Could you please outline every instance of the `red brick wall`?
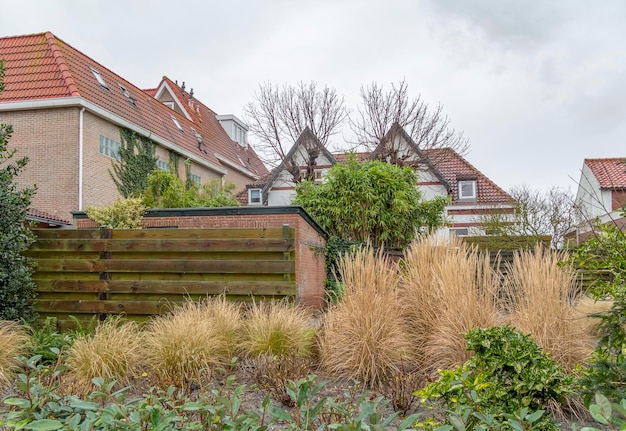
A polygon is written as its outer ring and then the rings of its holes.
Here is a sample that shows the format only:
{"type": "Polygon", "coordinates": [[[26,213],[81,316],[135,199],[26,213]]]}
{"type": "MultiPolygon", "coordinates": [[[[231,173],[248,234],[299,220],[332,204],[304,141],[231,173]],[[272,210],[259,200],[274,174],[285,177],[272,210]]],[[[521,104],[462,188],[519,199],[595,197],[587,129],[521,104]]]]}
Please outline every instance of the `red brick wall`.
{"type": "MultiPolygon", "coordinates": [[[[199,209],[196,216],[193,209],[185,210],[186,215],[174,216],[158,216],[159,210],[151,211],[149,215],[143,218],[143,228],[173,227],[182,228],[268,228],[281,227],[286,224],[296,229],[296,266],[297,302],[305,306],[318,309],[325,305],[325,295],[324,282],[325,278],[324,257],[321,252],[326,243],[324,238],[297,210],[293,213],[271,213],[272,208],[262,208],[260,212],[271,212],[266,214],[207,215],[205,209],[199,209]]],[[[97,227],[93,221],[85,218],[75,218],[77,228],[90,228],[97,227]]]]}

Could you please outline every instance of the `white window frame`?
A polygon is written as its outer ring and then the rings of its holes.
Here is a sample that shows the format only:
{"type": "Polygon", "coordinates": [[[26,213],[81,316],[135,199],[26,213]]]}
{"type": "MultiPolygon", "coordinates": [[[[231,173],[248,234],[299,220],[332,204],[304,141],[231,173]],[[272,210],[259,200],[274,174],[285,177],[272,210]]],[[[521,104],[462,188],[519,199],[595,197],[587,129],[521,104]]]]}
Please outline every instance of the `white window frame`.
{"type": "Polygon", "coordinates": [[[100,139],[99,152],[106,156],[114,159],[120,161],[121,159],[119,152],[121,145],[120,143],[102,135],[100,135],[100,139]]]}
{"type": "Polygon", "coordinates": [[[198,175],[191,173],[189,175],[190,180],[194,182],[198,187],[200,187],[202,186],[201,177],[198,175]]]}
{"type": "Polygon", "coordinates": [[[169,162],[166,162],[161,160],[157,160],[157,168],[162,171],[167,172],[169,172],[170,169],[169,162]]]}
{"type": "Polygon", "coordinates": [[[261,205],[262,203],[262,189],[258,188],[250,188],[252,189],[248,189],[248,204],[251,205],[261,205]],[[253,193],[258,193],[258,198],[255,198],[253,202],[253,193]]]}
{"type": "Polygon", "coordinates": [[[475,200],[477,197],[477,184],[476,180],[461,180],[457,182],[458,188],[458,196],[459,200],[475,200]],[[467,195],[463,193],[463,187],[468,185],[471,186],[472,193],[471,195],[467,195]]]}
{"type": "Polygon", "coordinates": [[[99,84],[99,85],[108,90],[109,88],[108,86],[99,72],[95,69],[91,67],[89,67],[89,68],[99,84]]]}
{"type": "Polygon", "coordinates": [[[184,131],[181,125],[177,119],[173,116],[171,116],[171,118],[174,123],[178,129],[182,132],[184,132],[184,131]]]}

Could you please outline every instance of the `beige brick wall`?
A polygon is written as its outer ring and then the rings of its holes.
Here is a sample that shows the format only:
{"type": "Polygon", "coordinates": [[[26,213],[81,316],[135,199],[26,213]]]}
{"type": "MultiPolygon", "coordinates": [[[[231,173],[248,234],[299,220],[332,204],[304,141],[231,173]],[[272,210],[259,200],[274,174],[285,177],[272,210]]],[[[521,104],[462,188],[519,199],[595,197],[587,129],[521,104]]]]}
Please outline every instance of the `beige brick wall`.
{"type": "Polygon", "coordinates": [[[17,179],[17,183],[21,188],[37,184],[38,190],[32,201],[33,207],[64,219],[71,220],[70,211],[78,209],[78,150],[79,108],[63,108],[51,110],[37,110],[13,112],[0,112],[0,123],[12,124],[14,131],[8,147],[17,149],[16,157],[28,156],[30,160],[24,172],[17,179]]]}

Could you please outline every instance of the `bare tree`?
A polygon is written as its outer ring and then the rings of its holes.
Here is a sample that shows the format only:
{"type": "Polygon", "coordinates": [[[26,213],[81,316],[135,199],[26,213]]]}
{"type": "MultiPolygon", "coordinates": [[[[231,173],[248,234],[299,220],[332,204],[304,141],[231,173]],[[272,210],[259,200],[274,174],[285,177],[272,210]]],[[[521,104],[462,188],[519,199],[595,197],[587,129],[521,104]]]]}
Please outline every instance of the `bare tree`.
{"type": "MultiPolygon", "coordinates": [[[[392,139],[382,142],[394,123],[398,123],[414,141],[421,150],[425,150],[437,148],[451,148],[460,155],[467,154],[469,147],[468,139],[464,137],[462,132],[458,132],[450,127],[450,120],[443,112],[443,105],[438,105],[433,109],[418,96],[414,98],[410,98],[407,81],[403,80],[396,84],[392,83],[390,91],[385,91],[382,85],[375,82],[366,87],[362,86],[360,91],[361,101],[355,115],[350,117],[350,126],[355,136],[355,145],[364,146],[369,152],[377,149],[379,153],[378,157],[385,159],[385,145],[392,145],[392,139]]],[[[393,151],[389,147],[388,152],[393,151]]]]}
{"type": "Polygon", "coordinates": [[[525,185],[512,188],[509,192],[514,201],[514,211],[513,215],[494,212],[481,216],[480,221],[488,232],[499,235],[521,235],[538,237],[545,236],[551,236],[552,248],[559,248],[564,244],[565,235],[577,225],[578,217],[578,212],[574,203],[574,196],[570,190],[557,187],[553,187],[547,191],[535,190],[525,185]]]}
{"type": "MultiPolygon", "coordinates": [[[[321,145],[327,145],[330,137],[339,132],[347,116],[343,95],[339,96],[335,90],[327,86],[321,88],[313,81],[309,83],[301,82],[295,86],[291,85],[275,86],[270,83],[260,84],[254,100],[244,107],[244,114],[251,133],[255,135],[259,141],[257,147],[264,162],[271,166],[275,166],[286,159],[287,154],[302,132],[308,127],[321,145]]],[[[316,157],[320,149],[318,143],[313,140],[307,140],[306,149],[309,154],[309,160],[316,157]]]]}

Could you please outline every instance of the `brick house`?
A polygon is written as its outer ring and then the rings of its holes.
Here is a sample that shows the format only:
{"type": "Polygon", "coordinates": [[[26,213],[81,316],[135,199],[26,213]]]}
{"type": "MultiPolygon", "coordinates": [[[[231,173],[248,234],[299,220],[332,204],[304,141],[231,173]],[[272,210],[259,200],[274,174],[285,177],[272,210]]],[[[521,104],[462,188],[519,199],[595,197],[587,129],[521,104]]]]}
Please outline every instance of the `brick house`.
{"type": "MultiPolygon", "coordinates": [[[[454,234],[458,236],[479,235],[485,234],[481,224],[481,217],[487,213],[512,214],[514,210],[512,197],[464,158],[450,148],[442,148],[421,150],[399,124],[394,124],[373,153],[357,153],[358,160],[378,159],[404,166],[410,166],[417,171],[419,179],[418,185],[425,199],[432,199],[437,196],[448,196],[451,202],[445,209],[449,224],[438,233],[443,236],[454,234]]],[[[295,194],[295,183],[293,173],[299,171],[301,176],[321,182],[332,165],[345,161],[348,154],[330,154],[308,129],[303,132],[281,164],[270,173],[256,182],[249,184],[247,192],[239,195],[240,201],[246,205],[288,205],[295,194]],[[314,148],[314,160],[310,160],[310,148],[314,148]]]]}
{"type": "Polygon", "coordinates": [[[0,58],[6,61],[5,91],[0,94],[0,122],[13,125],[14,133],[8,144],[17,150],[19,155],[31,158],[24,173],[17,181],[20,186],[37,185],[38,190],[32,201],[32,207],[63,220],[72,218],[71,211],[81,211],[89,205],[101,206],[112,203],[119,194],[108,172],[119,157],[120,127],[150,139],[155,143],[159,169],[174,169],[199,184],[215,179],[228,180],[240,188],[267,174],[267,170],[247,141],[247,127],[233,115],[218,115],[196,98],[192,90],[165,77],[155,88],[144,91],[49,32],[30,35],[0,38],[0,58]],[[190,163],[189,170],[185,171],[185,160],[190,163]]]}

